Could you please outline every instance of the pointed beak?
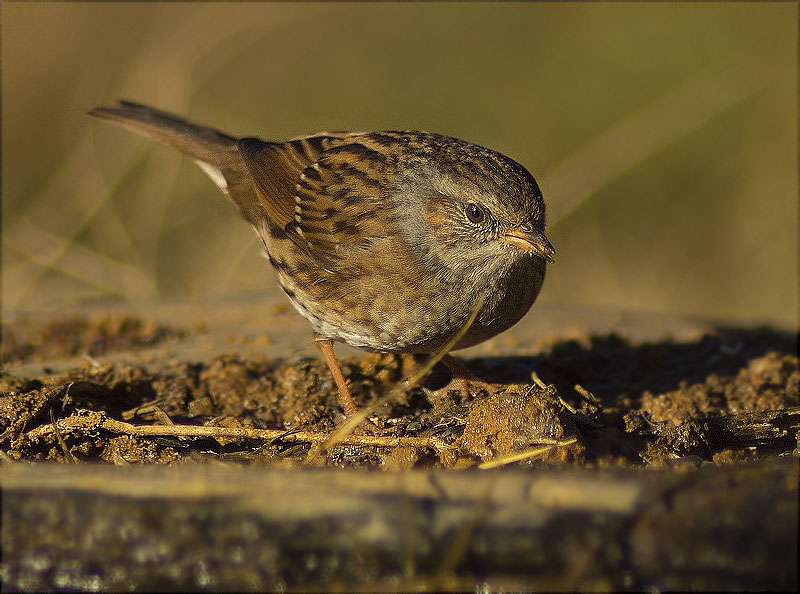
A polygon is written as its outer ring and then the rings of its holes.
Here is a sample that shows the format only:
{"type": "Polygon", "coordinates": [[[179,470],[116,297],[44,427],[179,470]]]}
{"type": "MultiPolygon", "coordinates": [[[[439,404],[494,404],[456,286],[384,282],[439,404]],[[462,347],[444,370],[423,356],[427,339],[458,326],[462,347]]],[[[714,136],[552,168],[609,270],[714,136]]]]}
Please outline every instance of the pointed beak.
{"type": "Polygon", "coordinates": [[[525,228],[515,228],[502,233],[501,237],[506,241],[519,249],[532,253],[542,258],[551,263],[555,263],[554,256],[555,250],[544,234],[536,231],[525,228]]]}

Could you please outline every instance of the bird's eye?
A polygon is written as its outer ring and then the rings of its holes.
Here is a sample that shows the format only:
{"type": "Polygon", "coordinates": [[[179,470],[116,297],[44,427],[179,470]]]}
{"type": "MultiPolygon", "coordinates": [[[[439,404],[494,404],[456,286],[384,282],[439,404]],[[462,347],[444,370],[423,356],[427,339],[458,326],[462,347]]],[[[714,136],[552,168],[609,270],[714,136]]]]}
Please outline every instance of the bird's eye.
{"type": "Polygon", "coordinates": [[[484,221],[486,217],[485,211],[483,207],[475,203],[469,203],[466,208],[466,213],[467,217],[471,222],[476,224],[480,223],[484,221]]]}

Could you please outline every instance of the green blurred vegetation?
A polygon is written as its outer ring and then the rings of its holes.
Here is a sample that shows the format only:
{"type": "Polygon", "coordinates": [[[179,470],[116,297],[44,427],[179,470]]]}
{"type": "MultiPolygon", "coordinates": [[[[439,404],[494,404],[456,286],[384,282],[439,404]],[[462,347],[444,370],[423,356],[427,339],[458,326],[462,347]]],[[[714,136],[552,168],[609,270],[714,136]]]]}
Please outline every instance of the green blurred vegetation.
{"type": "Polygon", "coordinates": [[[540,299],[545,302],[582,303],[796,325],[798,302],[797,6],[793,3],[618,3],[274,4],[2,3],[2,297],[4,310],[62,308],[92,299],[210,296],[257,289],[273,282],[252,232],[199,169],[170,150],[83,115],[88,108],[124,97],[184,114],[234,134],[280,139],[321,130],[421,129],[448,134],[498,149],[526,165],[539,180],[550,209],[550,236],[558,251],[540,299]]]}

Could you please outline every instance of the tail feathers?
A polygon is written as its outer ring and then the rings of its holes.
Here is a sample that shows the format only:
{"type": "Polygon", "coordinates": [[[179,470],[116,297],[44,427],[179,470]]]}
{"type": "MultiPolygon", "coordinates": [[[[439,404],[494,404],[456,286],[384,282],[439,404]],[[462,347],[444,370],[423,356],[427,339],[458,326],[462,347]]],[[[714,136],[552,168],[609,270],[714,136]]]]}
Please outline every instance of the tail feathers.
{"type": "Polygon", "coordinates": [[[211,127],[197,123],[176,115],[143,105],[128,101],[120,101],[119,106],[109,107],[99,107],[89,110],[89,115],[107,119],[139,134],[164,143],[177,149],[191,157],[218,167],[230,160],[230,152],[236,150],[237,139],[227,135],[211,127]]]}
{"type": "Polygon", "coordinates": [[[164,111],[127,101],[121,101],[117,107],[98,107],[90,110],[87,114],[109,120],[139,134],[172,146],[195,160],[209,176],[236,205],[245,219],[258,229],[263,226],[266,215],[254,188],[252,178],[245,164],[238,147],[238,140],[213,128],[164,111]]]}

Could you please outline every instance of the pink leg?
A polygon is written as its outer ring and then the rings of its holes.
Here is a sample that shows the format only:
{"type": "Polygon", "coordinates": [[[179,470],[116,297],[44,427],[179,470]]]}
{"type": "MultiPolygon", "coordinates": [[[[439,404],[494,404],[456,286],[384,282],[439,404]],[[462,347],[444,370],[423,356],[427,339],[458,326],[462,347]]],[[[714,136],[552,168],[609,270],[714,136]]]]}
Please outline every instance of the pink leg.
{"type": "Polygon", "coordinates": [[[332,341],[328,339],[321,340],[317,339],[316,344],[323,356],[332,375],[338,389],[340,402],[343,407],[345,416],[349,417],[358,412],[358,407],[352,397],[348,388],[333,350],[332,341]]]}

